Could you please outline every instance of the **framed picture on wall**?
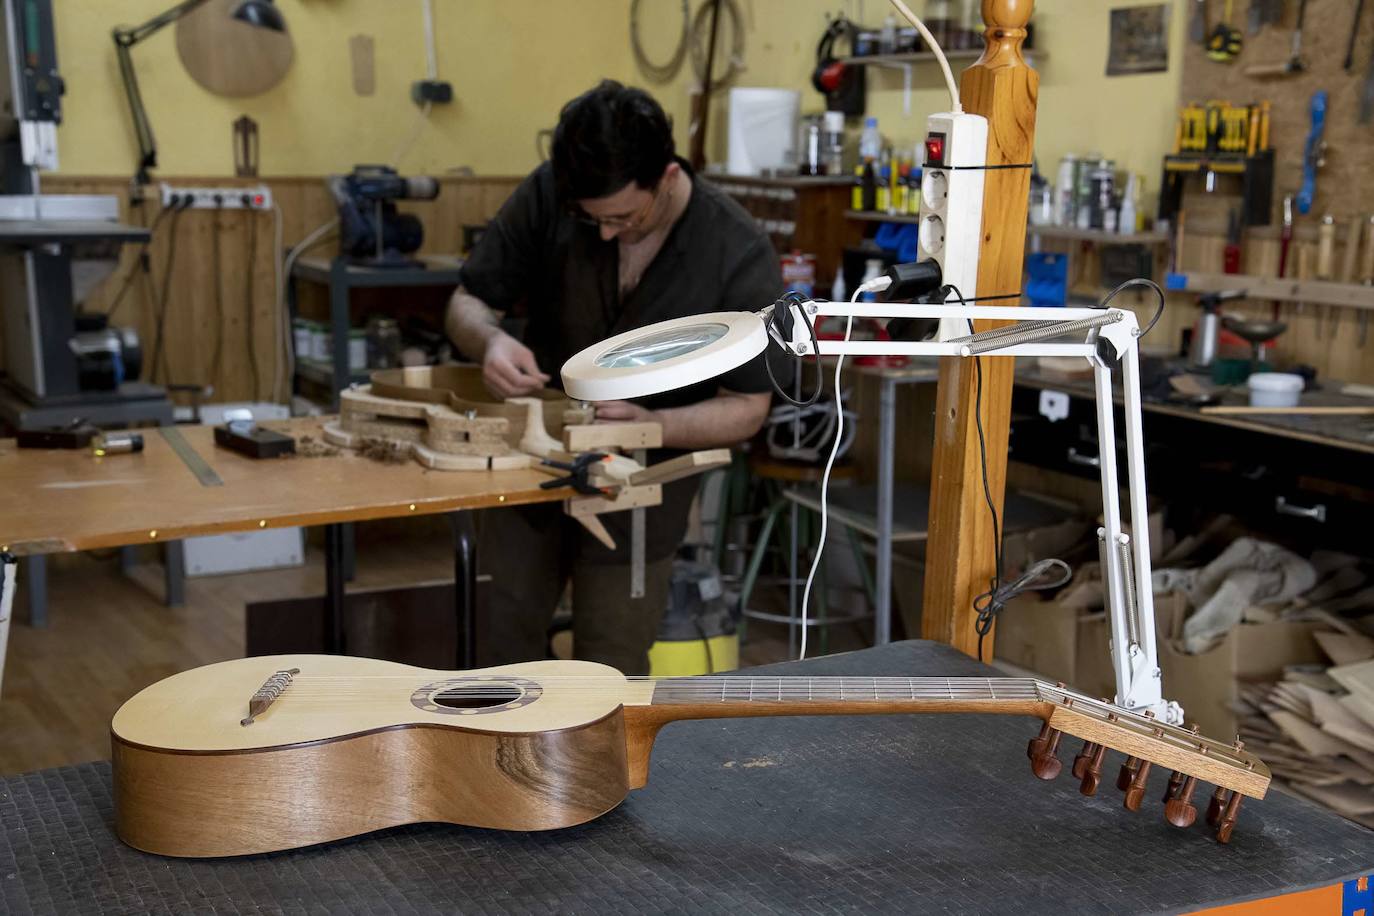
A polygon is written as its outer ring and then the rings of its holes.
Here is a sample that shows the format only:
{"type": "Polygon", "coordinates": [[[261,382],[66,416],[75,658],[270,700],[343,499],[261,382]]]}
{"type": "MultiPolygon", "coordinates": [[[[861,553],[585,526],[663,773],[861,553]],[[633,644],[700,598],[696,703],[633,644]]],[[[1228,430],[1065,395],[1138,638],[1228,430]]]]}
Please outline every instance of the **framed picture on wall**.
{"type": "Polygon", "coordinates": [[[1169,4],[1159,4],[1113,9],[1110,14],[1109,50],[1106,71],[1107,76],[1126,75],[1167,71],[1168,64],[1169,4]]]}

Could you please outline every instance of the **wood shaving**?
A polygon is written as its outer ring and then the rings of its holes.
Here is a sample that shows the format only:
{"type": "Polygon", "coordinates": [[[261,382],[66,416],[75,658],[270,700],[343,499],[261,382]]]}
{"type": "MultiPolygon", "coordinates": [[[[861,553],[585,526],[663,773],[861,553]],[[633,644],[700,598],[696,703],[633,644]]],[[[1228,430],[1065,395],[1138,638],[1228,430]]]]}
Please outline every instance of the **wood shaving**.
{"type": "Polygon", "coordinates": [[[365,458],[385,464],[403,464],[410,461],[410,444],[379,438],[364,438],[358,448],[358,454],[365,458]]]}

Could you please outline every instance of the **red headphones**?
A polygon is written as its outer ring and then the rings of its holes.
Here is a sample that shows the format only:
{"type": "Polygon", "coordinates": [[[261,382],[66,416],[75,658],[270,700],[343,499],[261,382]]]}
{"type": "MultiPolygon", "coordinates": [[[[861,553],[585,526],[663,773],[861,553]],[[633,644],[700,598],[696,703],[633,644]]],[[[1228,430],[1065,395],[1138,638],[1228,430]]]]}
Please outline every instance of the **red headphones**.
{"type": "Polygon", "coordinates": [[[830,23],[820,40],[816,53],[817,61],[810,80],[817,91],[827,95],[841,89],[849,72],[849,68],[833,56],[833,48],[835,41],[841,37],[853,37],[853,25],[846,19],[839,17],[830,23]]]}

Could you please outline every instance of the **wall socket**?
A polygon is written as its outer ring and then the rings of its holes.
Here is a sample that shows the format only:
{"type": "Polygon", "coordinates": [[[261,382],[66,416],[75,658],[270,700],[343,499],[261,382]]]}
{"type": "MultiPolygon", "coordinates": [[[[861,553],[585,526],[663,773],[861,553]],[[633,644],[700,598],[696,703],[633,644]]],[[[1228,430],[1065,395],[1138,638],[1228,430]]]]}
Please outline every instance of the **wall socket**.
{"type": "MultiPolygon", "coordinates": [[[[978,296],[977,281],[984,185],[987,139],[987,121],[983,116],[966,113],[938,113],[928,116],[925,140],[918,248],[921,259],[932,259],[941,265],[942,283],[955,286],[967,301],[978,296]]],[[[962,319],[943,318],[938,337],[942,341],[969,333],[967,323],[962,319]]],[[[958,298],[952,297],[949,301],[957,304],[958,298]]]]}
{"type": "Polygon", "coordinates": [[[167,182],[160,182],[160,203],[163,208],[183,205],[188,197],[192,200],[189,209],[256,210],[271,210],[273,205],[271,189],[267,185],[214,187],[210,186],[173,185],[167,182]]]}

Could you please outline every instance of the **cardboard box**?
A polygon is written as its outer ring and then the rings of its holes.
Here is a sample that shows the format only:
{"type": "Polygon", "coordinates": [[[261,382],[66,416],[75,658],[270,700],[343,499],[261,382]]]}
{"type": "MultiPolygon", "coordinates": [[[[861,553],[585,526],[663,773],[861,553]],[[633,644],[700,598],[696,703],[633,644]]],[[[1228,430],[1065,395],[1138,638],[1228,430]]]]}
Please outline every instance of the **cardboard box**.
{"type": "MultiPolygon", "coordinates": [[[[1184,654],[1175,639],[1189,608],[1181,593],[1155,595],[1157,649],[1165,698],[1179,703],[1184,709],[1186,722],[1199,724],[1203,733],[1218,740],[1232,740],[1238,731],[1234,707],[1243,683],[1281,680],[1284,666],[1324,661],[1312,633],[1322,628],[1319,623],[1282,621],[1238,625],[1207,653],[1194,655],[1184,654]]],[[[1079,621],[1074,684],[1082,691],[1103,696],[1115,695],[1115,682],[1110,655],[1110,629],[1104,612],[1079,621]]]]}
{"type": "Polygon", "coordinates": [[[1101,582],[1091,573],[1082,575],[1051,599],[1044,599],[1034,592],[1026,593],[1010,601],[998,616],[994,644],[995,657],[1031,671],[1050,681],[1060,681],[1077,686],[1079,678],[1076,668],[1080,618],[1102,604],[1101,582]]]}

